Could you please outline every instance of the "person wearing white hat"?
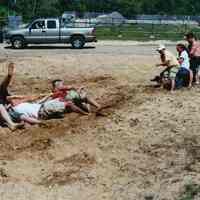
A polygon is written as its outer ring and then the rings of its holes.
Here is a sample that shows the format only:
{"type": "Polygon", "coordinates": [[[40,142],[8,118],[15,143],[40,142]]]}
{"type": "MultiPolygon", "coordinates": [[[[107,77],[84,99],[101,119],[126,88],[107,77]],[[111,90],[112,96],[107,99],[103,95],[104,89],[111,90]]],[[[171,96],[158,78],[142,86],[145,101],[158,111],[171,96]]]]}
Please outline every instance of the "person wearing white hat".
{"type": "Polygon", "coordinates": [[[159,45],[159,48],[158,46],[157,51],[159,51],[166,50],[166,49],[165,45],[161,45],[163,44],[159,45]]]}
{"type": "MultiPolygon", "coordinates": [[[[166,50],[166,49],[165,45],[159,45],[159,46],[156,50],[158,51],[160,55],[161,63],[159,63],[155,66],[160,67],[165,67],[164,71],[162,71],[159,78],[160,78],[160,85],[164,87],[166,86],[164,85],[170,85],[170,89],[172,92],[175,88],[175,81],[176,75],[179,69],[179,63],[175,55],[173,55],[170,51],[166,50]]],[[[153,79],[152,81],[154,81],[153,79]]],[[[158,80],[158,77],[157,78],[158,80]]]]}

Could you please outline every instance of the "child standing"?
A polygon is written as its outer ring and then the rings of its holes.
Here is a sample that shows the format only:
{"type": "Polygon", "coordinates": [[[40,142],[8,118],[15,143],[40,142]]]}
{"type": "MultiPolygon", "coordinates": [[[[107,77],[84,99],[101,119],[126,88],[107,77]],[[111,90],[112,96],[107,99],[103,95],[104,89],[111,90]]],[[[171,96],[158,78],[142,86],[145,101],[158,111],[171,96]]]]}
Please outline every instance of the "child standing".
{"type": "Polygon", "coordinates": [[[193,73],[190,69],[190,61],[189,54],[188,54],[186,46],[183,44],[177,44],[176,48],[179,55],[179,56],[178,60],[180,64],[180,68],[177,74],[176,79],[176,88],[178,89],[185,86],[191,87],[192,85],[193,77],[193,73]]]}

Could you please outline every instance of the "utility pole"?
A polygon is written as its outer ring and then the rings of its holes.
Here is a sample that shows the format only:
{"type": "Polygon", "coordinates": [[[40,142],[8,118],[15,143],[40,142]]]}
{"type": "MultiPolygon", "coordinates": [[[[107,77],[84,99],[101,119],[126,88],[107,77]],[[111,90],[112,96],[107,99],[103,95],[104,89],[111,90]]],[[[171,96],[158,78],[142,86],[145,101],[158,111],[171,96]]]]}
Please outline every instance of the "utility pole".
{"type": "Polygon", "coordinates": [[[34,0],[33,11],[33,16],[35,17],[37,6],[37,2],[38,4],[37,0],[34,0]]]}
{"type": "Polygon", "coordinates": [[[14,9],[16,5],[17,1],[18,0],[8,0],[8,17],[10,14],[11,8],[13,10],[15,15],[16,15],[15,9],[14,9]]]}

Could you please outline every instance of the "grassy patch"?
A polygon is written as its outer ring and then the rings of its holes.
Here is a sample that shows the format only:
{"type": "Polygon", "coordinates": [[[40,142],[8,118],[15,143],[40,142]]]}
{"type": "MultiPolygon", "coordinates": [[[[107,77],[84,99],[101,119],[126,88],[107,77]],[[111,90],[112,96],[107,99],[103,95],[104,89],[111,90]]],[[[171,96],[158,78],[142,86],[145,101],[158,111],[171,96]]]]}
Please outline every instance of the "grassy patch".
{"type": "Polygon", "coordinates": [[[182,40],[185,33],[192,31],[196,33],[196,34],[200,36],[200,28],[192,26],[180,25],[160,25],[144,24],[142,25],[135,24],[131,25],[116,26],[106,27],[97,27],[97,35],[98,39],[107,40],[137,40],[141,41],[158,40],[171,40],[173,41],[182,40]]]}
{"type": "Polygon", "coordinates": [[[200,185],[190,184],[185,186],[185,191],[180,199],[177,200],[194,200],[195,197],[199,194],[200,194],[200,185]]]}

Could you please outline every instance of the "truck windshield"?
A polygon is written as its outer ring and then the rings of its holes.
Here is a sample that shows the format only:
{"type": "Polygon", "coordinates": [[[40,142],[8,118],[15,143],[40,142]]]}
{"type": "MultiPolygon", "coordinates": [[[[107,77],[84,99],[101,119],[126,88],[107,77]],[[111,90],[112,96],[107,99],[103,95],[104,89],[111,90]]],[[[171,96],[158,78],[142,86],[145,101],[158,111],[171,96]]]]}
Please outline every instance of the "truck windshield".
{"type": "Polygon", "coordinates": [[[31,22],[26,25],[25,28],[29,28],[31,25],[35,20],[31,20],[31,22]]]}

